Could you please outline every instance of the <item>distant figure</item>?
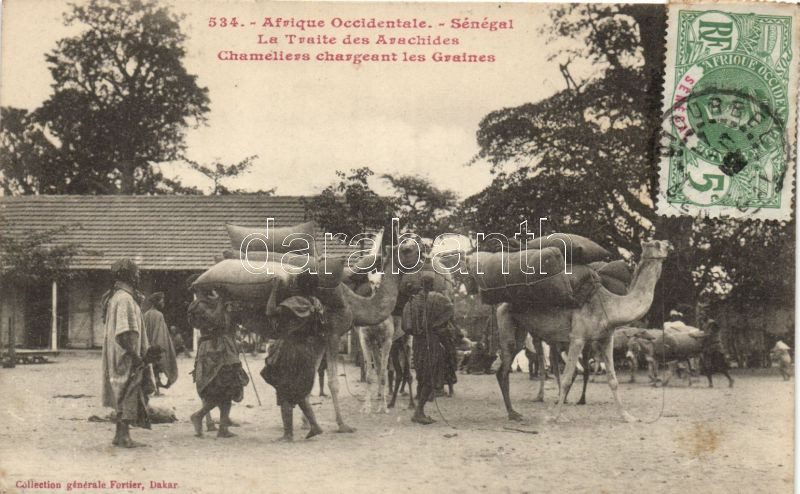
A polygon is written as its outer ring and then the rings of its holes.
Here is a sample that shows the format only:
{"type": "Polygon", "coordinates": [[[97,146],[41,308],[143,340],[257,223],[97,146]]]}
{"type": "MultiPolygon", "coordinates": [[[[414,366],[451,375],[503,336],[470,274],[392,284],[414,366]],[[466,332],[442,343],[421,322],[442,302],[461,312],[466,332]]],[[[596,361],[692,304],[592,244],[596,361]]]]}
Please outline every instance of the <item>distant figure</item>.
{"type": "Polygon", "coordinates": [[[487,345],[484,338],[484,340],[477,343],[474,348],[462,363],[465,369],[468,374],[491,374],[492,372],[491,368],[494,362],[497,358],[497,355],[490,354],[487,350],[487,345]]]}
{"type": "Polygon", "coordinates": [[[705,336],[703,341],[703,345],[700,364],[701,370],[701,374],[706,375],[709,383],[709,387],[713,387],[712,373],[721,373],[726,376],[729,382],[729,387],[733,387],[734,381],[728,372],[729,366],[727,359],[724,353],[722,344],[719,324],[715,320],[711,319],[706,324],[704,330],[705,336]]]}
{"type": "Polygon", "coordinates": [[[545,379],[549,379],[548,370],[550,364],[549,359],[550,347],[543,341],[541,342],[544,361],[544,368],[540,370],[540,361],[532,336],[527,333],[524,345],[524,352],[525,356],[528,361],[528,367],[529,379],[533,380],[535,377],[539,377],[539,372],[544,372],[545,379]]]}
{"type": "Polygon", "coordinates": [[[434,399],[435,390],[437,383],[445,381],[446,366],[444,348],[441,344],[441,339],[446,336],[447,325],[453,315],[453,304],[446,296],[433,290],[433,278],[422,277],[422,290],[413,296],[404,308],[403,321],[405,331],[413,336],[413,356],[418,384],[416,409],[412,418],[413,422],[425,425],[435,422],[431,417],[425,415],[424,410],[425,403],[434,399]]]}
{"type": "Polygon", "coordinates": [[[663,322],[663,328],[666,330],[673,329],[678,331],[685,330],[689,328],[684,321],[685,317],[684,314],[674,309],[670,311],[667,321],[663,322]]]}
{"type": "MultiPolygon", "coordinates": [[[[680,332],[690,332],[695,330],[696,328],[689,326],[685,323],[685,315],[681,312],[675,309],[672,309],[669,314],[668,320],[664,322],[663,326],[664,330],[674,330],[680,332]]],[[[690,358],[685,361],[680,361],[675,364],[675,369],[678,376],[681,377],[688,367],[688,376],[696,375],[695,367],[692,366],[692,359],[690,358]]],[[[722,348],[720,343],[720,349],[722,348]]]]}
{"type": "Polygon", "coordinates": [[[778,341],[770,352],[774,360],[778,362],[779,369],[784,381],[789,380],[793,373],[792,359],[790,353],[790,347],[781,341],[778,341]]]}
{"type": "Polygon", "coordinates": [[[261,375],[276,391],[277,403],[281,410],[284,434],[278,441],[293,442],[293,410],[295,405],[299,406],[310,425],[310,430],[306,437],[308,439],[322,433],[322,429],[318,424],[309,401],[315,378],[316,356],[325,343],[324,335],[325,329],[323,305],[313,294],[316,287],[317,278],[307,273],[302,273],[295,278],[294,286],[288,289],[289,296],[278,302],[282,296],[278,288],[274,289],[266,312],[275,322],[275,327],[281,338],[271,345],[261,375]]]}
{"type": "Polygon", "coordinates": [[[150,429],[150,424],[147,412],[147,395],[153,391],[154,385],[151,381],[144,358],[149,347],[147,335],[138,301],[137,287],[140,279],[138,266],[129,259],[121,259],[111,266],[113,286],[102,298],[102,311],[105,329],[102,358],[103,383],[102,398],[103,405],[115,409],[116,431],[112,444],[117,447],[132,448],[145,445],[132,441],[129,431],[130,424],[150,429]]]}
{"type": "Polygon", "coordinates": [[[175,350],[176,355],[182,354],[186,357],[190,357],[189,349],[186,345],[184,341],[183,337],[179,331],[176,326],[172,325],[170,328],[170,335],[172,339],[175,350]]]}
{"type": "Polygon", "coordinates": [[[165,300],[163,292],[157,292],[150,295],[148,299],[150,307],[144,314],[144,325],[150,344],[159,346],[163,351],[161,359],[152,365],[156,389],[155,395],[160,395],[159,388],[168,388],[178,379],[178,369],[175,348],[162,312],[164,308],[165,300]],[[162,373],[166,378],[166,383],[162,383],[161,379],[162,373]]]}
{"type": "Polygon", "coordinates": [[[447,396],[454,397],[454,386],[457,382],[457,375],[456,373],[458,364],[457,345],[464,336],[452,320],[442,331],[441,343],[444,353],[444,370],[442,378],[444,380],[437,386],[437,390],[442,389],[445,383],[448,387],[447,396]]]}

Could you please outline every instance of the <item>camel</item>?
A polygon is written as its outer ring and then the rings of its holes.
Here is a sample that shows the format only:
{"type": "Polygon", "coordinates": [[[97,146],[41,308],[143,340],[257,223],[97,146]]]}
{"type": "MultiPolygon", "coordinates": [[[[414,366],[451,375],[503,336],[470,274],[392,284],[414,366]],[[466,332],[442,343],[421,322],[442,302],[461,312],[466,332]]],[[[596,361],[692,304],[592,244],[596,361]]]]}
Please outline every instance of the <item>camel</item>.
{"type": "MultiPolygon", "coordinates": [[[[396,328],[400,325],[399,316],[390,316],[376,325],[368,326],[355,326],[362,352],[366,374],[367,389],[362,413],[372,413],[373,382],[378,381],[378,413],[388,413],[388,408],[392,408],[387,404],[388,365],[396,328]],[[374,379],[369,375],[374,372],[374,379]]],[[[367,280],[359,285],[353,287],[355,293],[362,296],[371,296],[380,284],[381,275],[370,273],[367,280]]],[[[379,255],[383,233],[381,232],[374,238],[373,247],[367,255],[380,259],[379,255]]]]}
{"type": "MultiPolygon", "coordinates": [[[[509,303],[500,304],[497,309],[497,316],[501,347],[501,365],[496,375],[510,420],[522,420],[522,415],[515,411],[511,403],[508,377],[513,356],[521,349],[526,333],[549,342],[569,342],[568,359],[560,381],[566,383],[571,382],[579,358],[587,341],[597,341],[602,350],[601,355],[607,369],[609,386],[622,420],[632,422],[637,419],[625,409],[617,392],[618,384],[613,362],[613,329],[641,318],[649,309],[652,303],[655,286],[661,274],[663,262],[673,248],[669,241],[642,241],[642,257],[634,273],[628,293],[623,296],[613,294],[600,285],[585,304],[577,308],[553,306],[545,307],[530,306],[526,307],[513,306],[509,303]]],[[[556,415],[556,421],[567,421],[562,415],[566,387],[560,387],[556,415]]]]}
{"type": "Polygon", "coordinates": [[[395,328],[393,317],[389,317],[379,324],[372,326],[356,326],[367,375],[367,389],[362,413],[372,413],[372,398],[374,394],[372,390],[372,382],[378,381],[378,397],[379,401],[377,411],[379,413],[388,413],[387,396],[388,369],[389,359],[395,328]],[[375,379],[371,378],[370,373],[375,374],[375,379]]]}
{"type": "MultiPolygon", "coordinates": [[[[327,349],[327,360],[328,382],[339,432],[344,433],[352,433],[356,430],[346,424],[342,415],[339,394],[338,348],[340,338],[355,326],[372,326],[380,324],[388,318],[395,306],[402,274],[391,268],[402,266],[415,266],[418,261],[418,253],[412,249],[400,249],[399,245],[387,250],[391,255],[384,256],[384,274],[381,282],[371,297],[359,296],[342,282],[332,289],[319,288],[319,295],[325,306],[327,326],[326,344],[321,346],[316,357],[316,367],[318,368],[327,349]]],[[[207,319],[221,325],[229,326],[228,307],[236,302],[224,293],[209,288],[196,290],[198,303],[194,310],[203,312],[207,319]]],[[[265,333],[269,332],[270,325],[265,315],[258,311],[245,314],[250,319],[245,326],[258,328],[265,333]]]]}

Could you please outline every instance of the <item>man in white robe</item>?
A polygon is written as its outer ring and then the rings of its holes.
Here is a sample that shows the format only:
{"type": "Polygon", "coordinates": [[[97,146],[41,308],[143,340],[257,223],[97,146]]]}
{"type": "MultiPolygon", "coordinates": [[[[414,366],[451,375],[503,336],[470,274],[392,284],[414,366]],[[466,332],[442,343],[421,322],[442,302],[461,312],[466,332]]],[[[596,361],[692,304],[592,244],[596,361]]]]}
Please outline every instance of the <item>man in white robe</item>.
{"type": "Polygon", "coordinates": [[[103,313],[105,328],[102,363],[103,381],[103,390],[102,395],[103,405],[114,409],[116,413],[116,434],[112,444],[116,446],[130,448],[143,445],[130,439],[129,426],[133,424],[149,428],[146,406],[148,392],[152,391],[153,384],[143,359],[149,346],[137,297],[136,287],[139,282],[139,268],[130,259],[123,259],[114,263],[111,268],[114,284],[112,288],[103,298],[103,313]]]}

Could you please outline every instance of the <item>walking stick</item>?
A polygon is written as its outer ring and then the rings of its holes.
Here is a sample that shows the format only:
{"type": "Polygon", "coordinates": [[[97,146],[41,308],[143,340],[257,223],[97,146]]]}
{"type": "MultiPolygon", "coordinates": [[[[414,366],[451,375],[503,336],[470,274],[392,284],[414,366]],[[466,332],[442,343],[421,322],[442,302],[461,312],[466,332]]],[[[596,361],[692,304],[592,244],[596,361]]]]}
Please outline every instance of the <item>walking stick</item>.
{"type": "Polygon", "coordinates": [[[261,403],[260,397],[257,391],[253,377],[248,364],[246,355],[241,351],[234,337],[234,345],[236,346],[237,352],[243,356],[243,358],[247,372],[250,378],[251,383],[253,387],[255,395],[256,395],[259,406],[262,406],[262,401],[261,403]]]}

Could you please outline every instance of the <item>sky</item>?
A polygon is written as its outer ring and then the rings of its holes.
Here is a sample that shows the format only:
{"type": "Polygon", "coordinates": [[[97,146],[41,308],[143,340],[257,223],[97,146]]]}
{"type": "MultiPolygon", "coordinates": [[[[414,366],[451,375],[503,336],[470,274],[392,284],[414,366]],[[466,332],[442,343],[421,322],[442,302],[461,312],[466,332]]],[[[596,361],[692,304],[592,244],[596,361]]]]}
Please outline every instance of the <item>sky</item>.
{"type": "MultiPolygon", "coordinates": [[[[185,65],[189,72],[197,75],[199,84],[208,88],[211,102],[207,125],[187,130],[188,158],[204,164],[217,159],[229,164],[257,154],[252,173],[226,183],[229,187],[276,190],[281,195],[312,195],[335,181],[335,171],[367,166],[379,174],[421,174],[439,188],[452,189],[462,198],[483,190],[492,180],[487,163],[465,166],[477,152],[476,132],[481,119],[491,111],[542,99],[566,87],[556,63],[546,59],[552,53],[539,29],[549,22],[546,5],[428,4],[295,4],[246,1],[234,2],[192,2],[172,0],[174,10],[186,15],[181,27],[187,36],[185,65]],[[298,50],[287,45],[266,48],[255,43],[257,34],[327,34],[341,37],[348,32],[374,37],[377,33],[416,35],[419,31],[346,30],[329,28],[313,31],[208,28],[210,16],[262,20],[265,16],[330,19],[416,17],[445,23],[429,32],[459,39],[460,47],[444,51],[495,54],[495,63],[396,63],[392,64],[220,62],[216,54],[223,49],[238,51],[298,50]],[[450,29],[450,19],[466,17],[475,20],[514,19],[514,29],[502,31],[450,29]]],[[[55,41],[73,32],[61,22],[66,2],[55,0],[7,0],[3,2],[2,61],[0,84],[0,104],[33,109],[50,95],[52,81],[43,56],[55,47],[55,41]]],[[[160,168],[168,176],[178,175],[186,184],[209,187],[210,181],[184,166],[166,163],[160,168]]],[[[385,183],[377,179],[371,183],[379,192],[388,192],[385,183]]],[[[332,51],[351,49],[340,45],[328,47],[332,51]]],[[[434,48],[422,48],[430,55],[434,48]]]]}

